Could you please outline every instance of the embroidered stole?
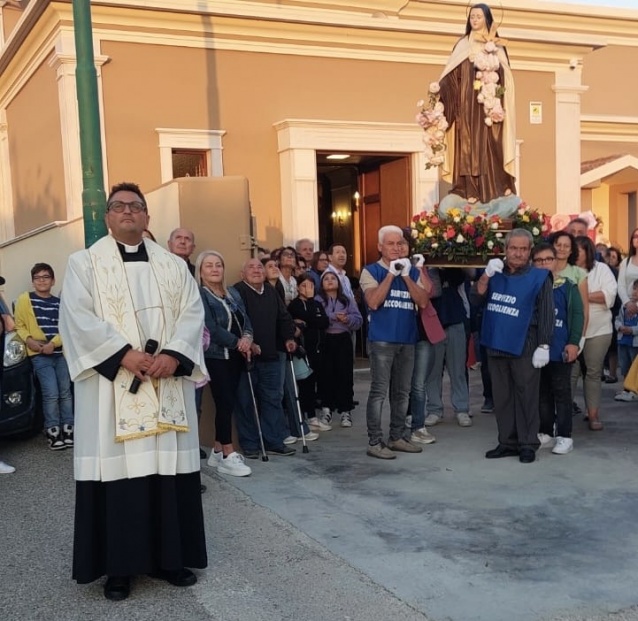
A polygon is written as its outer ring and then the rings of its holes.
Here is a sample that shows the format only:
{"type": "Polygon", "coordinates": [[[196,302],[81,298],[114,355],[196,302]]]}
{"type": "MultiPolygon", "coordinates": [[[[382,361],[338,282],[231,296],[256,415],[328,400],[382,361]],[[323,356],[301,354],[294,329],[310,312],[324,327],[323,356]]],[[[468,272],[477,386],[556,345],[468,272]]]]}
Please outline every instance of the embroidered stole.
{"type": "MultiPolygon", "coordinates": [[[[135,309],[130,286],[139,286],[139,283],[129,283],[126,269],[115,240],[110,236],[102,239],[88,249],[95,276],[93,294],[96,301],[96,312],[100,318],[114,325],[117,329],[135,349],[143,350],[147,339],[152,338],[159,342],[158,351],[162,350],[172,337],[179,314],[182,278],[175,258],[153,244],[145,244],[148,256],[152,282],[147,284],[159,291],[160,305],[149,309],[135,309]],[[152,311],[145,314],[143,322],[138,314],[145,310],[152,311]]],[[[135,375],[121,366],[112,384],[114,392],[116,441],[120,442],[170,431],[189,431],[182,389],[182,377],[143,381],[136,395],[128,391],[135,375]]]]}

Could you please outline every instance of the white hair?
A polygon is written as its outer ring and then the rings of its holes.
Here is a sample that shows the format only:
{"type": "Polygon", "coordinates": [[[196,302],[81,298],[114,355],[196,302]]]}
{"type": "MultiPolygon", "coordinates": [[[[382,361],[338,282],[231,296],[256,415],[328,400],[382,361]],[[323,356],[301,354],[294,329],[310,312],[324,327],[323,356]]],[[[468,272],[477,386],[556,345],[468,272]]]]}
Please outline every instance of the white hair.
{"type": "Polygon", "coordinates": [[[394,233],[400,235],[403,239],[403,232],[401,228],[395,225],[387,225],[380,228],[378,232],[378,243],[383,245],[385,235],[389,233],[394,233]]]}
{"type": "Polygon", "coordinates": [[[303,238],[298,240],[297,240],[295,244],[295,250],[298,252],[301,245],[306,242],[312,244],[314,250],[314,243],[311,239],[307,238],[303,238]]]}

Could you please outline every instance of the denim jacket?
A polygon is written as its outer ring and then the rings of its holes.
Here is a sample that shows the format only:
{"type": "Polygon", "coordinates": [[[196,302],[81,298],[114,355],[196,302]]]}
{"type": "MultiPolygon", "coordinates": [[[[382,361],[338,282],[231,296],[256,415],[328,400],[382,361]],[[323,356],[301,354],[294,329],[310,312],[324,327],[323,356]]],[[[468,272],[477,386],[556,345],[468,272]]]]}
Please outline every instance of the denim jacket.
{"type": "Polygon", "coordinates": [[[252,327],[242,299],[238,292],[231,286],[227,287],[228,295],[224,300],[210,292],[207,288],[202,286],[200,290],[205,312],[205,324],[210,333],[210,347],[204,352],[205,358],[224,359],[229,359],[229,350],[236,349],[238,341],[237,336],[231,332],[232,318],[231,309],[243,317],[243,328],[242,335],[252,336],[252,327]]]}

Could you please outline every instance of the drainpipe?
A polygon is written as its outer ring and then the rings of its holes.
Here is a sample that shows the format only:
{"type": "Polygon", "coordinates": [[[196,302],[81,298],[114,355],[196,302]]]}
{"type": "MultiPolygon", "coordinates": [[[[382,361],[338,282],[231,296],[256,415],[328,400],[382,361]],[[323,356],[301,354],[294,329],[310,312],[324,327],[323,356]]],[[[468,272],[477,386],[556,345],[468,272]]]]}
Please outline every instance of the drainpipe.
{"type": "Polygon", "coordinates": [[[97,80],[94,57],[90,0],[72,0],[73,9],[75,40],[77,62],[76,79],[79,119],[83,188],[82,196],[85,246],[86,248],[108,233],[104,221],[106,197],[104,187],[97,80]]]}

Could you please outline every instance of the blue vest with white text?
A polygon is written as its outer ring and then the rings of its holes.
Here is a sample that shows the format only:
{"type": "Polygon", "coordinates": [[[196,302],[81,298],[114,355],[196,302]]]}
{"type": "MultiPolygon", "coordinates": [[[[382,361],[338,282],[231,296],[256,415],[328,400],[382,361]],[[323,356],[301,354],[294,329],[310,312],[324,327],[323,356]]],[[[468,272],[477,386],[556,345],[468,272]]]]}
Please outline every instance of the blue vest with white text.
{"type": "MultiPolygon", "coordinates": [[[[417,342],[418,338],[416,306],[410,295],[407,285],[402,276],[396,276],[393,281],[384,303],[376,310],[368,309],[368,320],[369,324],[368,339],[374,342],[385,342],[407,344],[413,344],[417,342]]],[[[366,265],[365,269],[380,283],[387,277],[388,270],[378,263],[366,265]]],[[[416,283],[420,276],[420,271],[412,266],[409,277],[416,283]]]]}
{"type": "Polygon", "coordinates": [[[533,267],[525,274],[511,275],[504,273],[497,273],[490,279],[487,294],[487,300],[484,310],[481,333],[481,345],[493,350],[501,351],[517,356],[522,355],[537,296],[550,272],[533,267]]]}
{"type": "Polygon", "coordinates": [[[550,346],[550,361],[562,361],[562,356],[564,349],[568,342],[569,338],[569,328],[568,324],[569,310],[569,299],[571,287],[575,286],[569,281],[564,278],[563,283],[557,280],[558,286],[554,286],[553,292],[555,312],[555,321],[553,334],[550,346]]]}

